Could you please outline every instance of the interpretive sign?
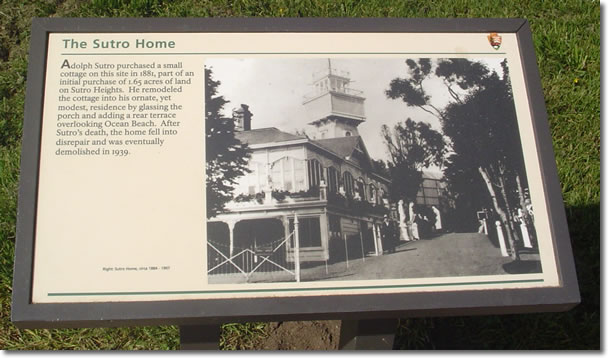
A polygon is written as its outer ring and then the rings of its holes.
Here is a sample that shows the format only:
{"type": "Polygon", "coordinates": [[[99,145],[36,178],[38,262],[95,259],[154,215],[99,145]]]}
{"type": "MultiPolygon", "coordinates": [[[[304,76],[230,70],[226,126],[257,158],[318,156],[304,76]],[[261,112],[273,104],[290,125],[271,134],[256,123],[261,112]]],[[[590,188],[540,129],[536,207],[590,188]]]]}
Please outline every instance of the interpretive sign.
{"type": "Polygon", "coordinates": [[[524,20],[300,19],[35,19],[33,23],[25,118],[12,319],[22,327],[211,322],[257,319],[338,318],[361,314],[370,318],[412,314],[460,314],[563,310],[579,302],[578,290],[541,90],[528,25],[524,20]]]}

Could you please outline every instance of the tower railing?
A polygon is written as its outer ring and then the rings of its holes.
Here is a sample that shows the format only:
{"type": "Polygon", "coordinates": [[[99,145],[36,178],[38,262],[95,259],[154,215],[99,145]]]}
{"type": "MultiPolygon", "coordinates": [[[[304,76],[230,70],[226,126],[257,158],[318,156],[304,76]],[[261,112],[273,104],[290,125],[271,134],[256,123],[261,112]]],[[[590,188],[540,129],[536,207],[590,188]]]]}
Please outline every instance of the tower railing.
{"type": "Polygon", "coordinates": [[[304,101],[309,100],[331,92],[338,93],[362,97],[364,92],[361,90],[354,89],[346,87],[342,87],[340,88],[324,88],[320,90],[316,90],[308,93],[304,95],[304,101]]]}
{"type": "Polygon", "coordinates": [[[315,81],[324,77],[325,77],[330,74],[346,78],[350,78],[350,72],[342,70],[335,68],[324,68],[315,72],[314,72],[312,76],[315,81]]]}

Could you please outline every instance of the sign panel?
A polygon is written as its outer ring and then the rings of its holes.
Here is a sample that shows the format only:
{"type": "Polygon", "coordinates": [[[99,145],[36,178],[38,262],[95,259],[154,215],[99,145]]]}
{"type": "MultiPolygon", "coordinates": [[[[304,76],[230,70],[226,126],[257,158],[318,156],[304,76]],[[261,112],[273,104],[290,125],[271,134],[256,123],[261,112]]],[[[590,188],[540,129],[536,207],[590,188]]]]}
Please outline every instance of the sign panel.
{"type": "MultiPolygon", "coordinates": [[[[560,244],[550,197],[556,188],[548,188],[546,161],[538,135],[539,118],[526,58],[518,32],[462,31],[344,31],[328,25],[328,31],[311,30],[305,21],[293,33],[282,28],[253,32],[220,26],[215,30],[152,30],[153,19],[139,32],[124,26],[114,32],[83,31],[48,18],[45,31],[46,51],[28,87],[28,106],[34,106],[32,88],[40,85],[42,105],[25,119],[41,133],[32,155],[40,163],[35,173],[37,190],[21,196],[20,208],[33,204],[35,219],[29,238],[19,237],[19,244],[31,250],[26,258],[32,279],[24,286],[31,296],[25,307],[50,307],[63,303],[94,303],[111,310],[122,302],[196,302],[201,305],[255,298],[288,302],[303,296],[347,302],[351,296],[411,297],[415,295],[490,292],[535,292],[564,288],[564,260],[560,260],[560,244]]],[[[191,313],[196,317],[231,317],[231,313],[191,313]]],[[[272,306],[257,312],[272,316],[272,306]]],[[[303,313],[296,305],[290,313],[303,313]]],[[[149,318],[135,313],[134,320],[149,318]]]]}

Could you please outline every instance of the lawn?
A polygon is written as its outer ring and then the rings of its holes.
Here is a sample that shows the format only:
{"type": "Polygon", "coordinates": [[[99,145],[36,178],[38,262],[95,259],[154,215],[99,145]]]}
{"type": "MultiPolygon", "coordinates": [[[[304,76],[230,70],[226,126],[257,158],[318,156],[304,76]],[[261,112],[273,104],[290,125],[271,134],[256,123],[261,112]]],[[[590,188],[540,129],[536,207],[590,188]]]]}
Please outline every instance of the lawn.
{"type": "MultiPolygon", "coordinates": [[[[444,1],[324,0],[225,1],[95,0],[32,0],[26,1],[0,0],[0,170],[0,349],[176,349],[179,345],[179,331],[175,326],[96,329],[19,330],[10,323],[10,305],[21,133],[31,17],[220,17],[237,16],[290,17],[513,17],[528,19],[531,25],[548,113],[553,143],[573,247],[582,298],[582,303],[570,312],[499,316],[402,319],[396,344],[403,349],[600,349],[600,5],[598,1],[579,0],[514,2],[465,0],[444,1]]],[[[266,325],[258,323],[223,325],[220,344],[223,349],[252,349],[266,335],[266,325]]]]}

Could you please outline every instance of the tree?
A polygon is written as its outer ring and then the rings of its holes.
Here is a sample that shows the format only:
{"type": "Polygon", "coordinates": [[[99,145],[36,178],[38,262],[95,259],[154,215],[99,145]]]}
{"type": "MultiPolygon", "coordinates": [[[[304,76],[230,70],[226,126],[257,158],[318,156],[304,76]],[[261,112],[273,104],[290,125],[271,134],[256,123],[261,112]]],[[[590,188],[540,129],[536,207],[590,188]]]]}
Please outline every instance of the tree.
{"type": "MultiPolygon", "coordinates": [[[[397,78],[392,80],[389,89],[385,92],[389,98],[396,99],[400,99],[408,106],[416,107],[436,117],[441,120],[444,119],[444,111],[433,104],[431,95],[425,90],[424,83],[431,75],[432,66],[431,59],[427,58],[420,58],[417,63],[414,59],[408,59],[405,61],[408,68],[408,78],[397,78]]],[[[465,59],[441,59],[436,66],[435,76],[442,79],[453,102],[458,103],[462,103],[463,97],[470,91],[480,88],[489,71],[485,65],[465,59]]]]}
{"type": "Polygon", "coordinates": [[[212,69],[205,67],[205,105],[206,115],[205,119],[206,135],[206,174],[207,218],[211,218],[222,212],[226,203],[232,200],[234,187],[237,178],[249,172],[247,166],[250,155],[250,151],[247,145],[239,141],[235,136],[235,123],[233,119],[223,117],[221,113],[223,106],[229,102],[217,93],[220,82],[213,79],[212,69]]]}
{"type": "Polygon", "coordinates": [[[386,162],[381,159],[375,160],[377,159],[370,158],[372,163],[373,171],[378,174],[386,178],[390,178],[390,174],[386,162]]]}
{"type": "Polygon", "coordinates": [[[432,164],[438,164],[442,162],[445,144],[442,135],[431,128],[428,124],[414,121],[409,118],[405,122],[396,124],[392,130],[384,124],[381,128],[381,134],[390,156],[388,163],[388,170],[391,180],[391,188],[390,192],[391,198],[395,201],[403,200],[408,205],[416,200],[417,193],[423,181],[422,169],[427,168],[432,164]]]}
{"type": "Polygon", "coordinates": [[[430,59],[420,59],[416,62],[410,58],[406,62],[409,76],[392,80],[387,95],[394,99],[400,99],[409,106],[417,107],[439,119],[442,125],[442,131],[448,138],[449,154],[444,162],[446,176],[451,190],[463,188],[463,183],[483,183],[490,201],[487,205],[493,207],[504,227],[512,249],[511,254],[514,259],[518,258],[516,242],[519,238],[513,223],[515,208],[523,204],[523,188],[526,184],[524,172],[523,157],[506,61],[502,63],[503,76],[499,76],[495,71],[491,71],[482,63],[465,59],[441,59],[432,63],[430,59]],[[432,77],[442,80],[449,95],[450,102],[441,108],[434,104],[432,95],[428,94],[424,82],[432,77]]]}
{"type": "Polygon", "coordinates": [[[452,153],[446,156],[444,164],[443,177],[447,190],[444,192],[451,204],[445,215],[446,225],[455,231],[464,232],[473,232],[478,230],[479,223],[476,212],[485,208],[490,209],[491,199],[488,194],[487,190],[483,190],[485,183],[475,167],[471,167],[470,163],[467,157],[452,153]]]}
{"type": "Polygon", "coordinates": [[[489,194],[494,209],[505,229],[511,248],[511,254],[514,259],[518,258],[517,244],[519,236],[514,224],[515,209],[518,195],[517,181],[523,168],[523,157],[512,95],[508,81],[508,75],[501,78],[494,71],[484,79],[483,86],[475,90],[460,103],[454,103],[447,106],[444,114],[443,129],[445,134],[451,138],[454,152],[467,160],[460,164],[476,169],[482,179],[489,194]]]}

